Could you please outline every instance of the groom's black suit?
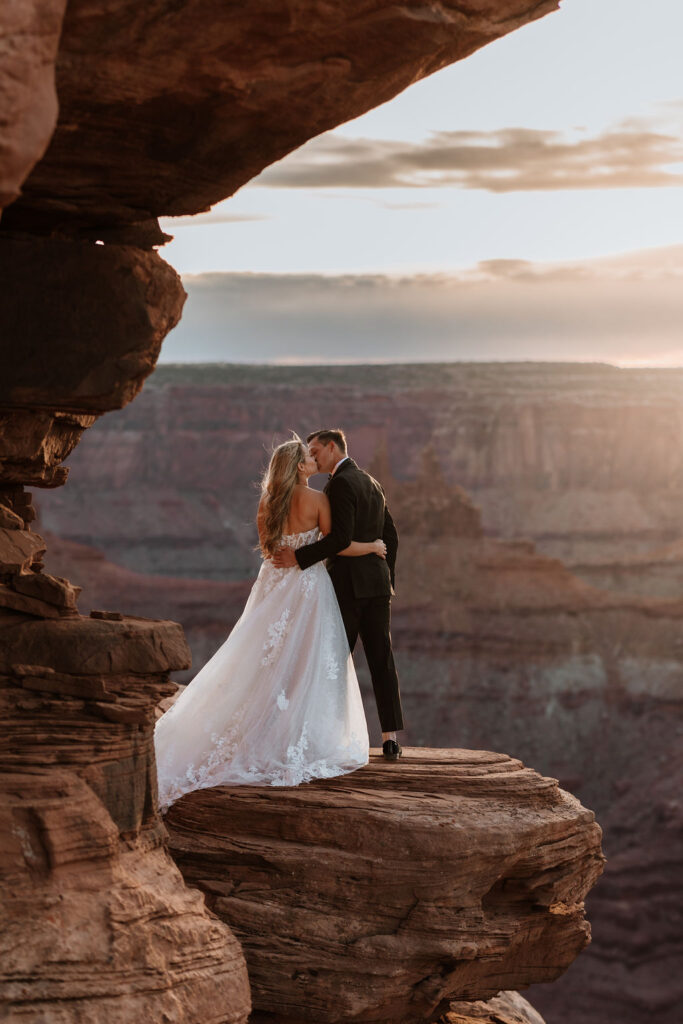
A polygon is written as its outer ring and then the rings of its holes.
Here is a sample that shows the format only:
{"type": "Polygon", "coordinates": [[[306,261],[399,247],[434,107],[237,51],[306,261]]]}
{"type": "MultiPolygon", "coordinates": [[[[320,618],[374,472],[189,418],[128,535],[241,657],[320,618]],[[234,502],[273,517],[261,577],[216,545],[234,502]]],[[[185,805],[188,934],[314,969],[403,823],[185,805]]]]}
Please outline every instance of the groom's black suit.
{"type": "Polygon", "coordinates": [[[392,651],[390,629],[390,601],[393,593],[398,537],[381,485],[350,459],[346,459],[338,467],[325,487],[332,511],[332,528],[330,534],[315,543],[299,548],[295,553],[297,561],[302,570],[326,558],[327,567],[337,596],[351,652],[360,634],[370,670],[382,731],[387,732],[403,728],[403,722],[398,679],[392,651]],[[339,557],[338,553],[354,541],[370,542],[381,536],[387,547],[386,560],[375,554],[356,557],[339,557]]]}

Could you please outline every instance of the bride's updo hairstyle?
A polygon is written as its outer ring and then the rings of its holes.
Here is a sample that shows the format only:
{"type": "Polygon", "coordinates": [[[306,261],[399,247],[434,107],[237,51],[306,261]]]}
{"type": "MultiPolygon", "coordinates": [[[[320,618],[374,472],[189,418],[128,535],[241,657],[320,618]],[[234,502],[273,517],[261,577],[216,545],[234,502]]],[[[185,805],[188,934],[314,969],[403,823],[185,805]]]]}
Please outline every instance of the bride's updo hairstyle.
{"type": "Polygon", "coordinates": [[[275,448],[261,483],[262,507],[262,537],[260,547],[265,557],[272,556],[279,546],[290,509],[292,495],[298,479],[298,465],[305,460],[306,454],[305,444],[295,433],[292,440],[283,443],[275,448]]]}

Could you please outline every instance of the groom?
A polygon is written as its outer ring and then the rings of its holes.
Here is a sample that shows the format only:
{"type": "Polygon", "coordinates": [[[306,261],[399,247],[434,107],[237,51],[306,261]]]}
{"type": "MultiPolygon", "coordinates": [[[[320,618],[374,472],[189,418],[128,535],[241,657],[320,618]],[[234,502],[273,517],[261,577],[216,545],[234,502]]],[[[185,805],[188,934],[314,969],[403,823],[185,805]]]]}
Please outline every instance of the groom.
{"type": "Polygon", "coordinates": [[[320,472],[330,474],[325,490],[332,508],[332,531],[321,540],[298,549],[282,548],[272,560],[280,568],[298,566],[303,570],[325,558],[338,601],[351,652],[360,634],[368,663],[381,725],[384,757],[394,762],[402,753],[395,732],[404,728],[398,679],[393,656],[390,631],[390,602],[393,591],[398,537],[381,485],[347,456],[346,437],[341,429],[317,430],[308,436],[307,444],[320,472]],[[374,554],[352,558],[336,557],[352,540],[369,542],[379,537],[385,541],[386,560],[374,554]]]}

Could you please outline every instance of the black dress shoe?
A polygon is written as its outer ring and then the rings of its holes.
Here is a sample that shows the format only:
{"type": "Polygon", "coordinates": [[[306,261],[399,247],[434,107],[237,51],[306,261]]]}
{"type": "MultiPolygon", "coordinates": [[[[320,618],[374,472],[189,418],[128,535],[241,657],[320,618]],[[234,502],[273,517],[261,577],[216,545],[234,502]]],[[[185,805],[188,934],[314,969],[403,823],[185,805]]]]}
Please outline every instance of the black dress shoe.
{"type": "Polygon", "coordinates": [[[388,740],[383,742],[383,755],[386,760],[395,761],[402,755],[402,749],[396,740],[388,740]]]}

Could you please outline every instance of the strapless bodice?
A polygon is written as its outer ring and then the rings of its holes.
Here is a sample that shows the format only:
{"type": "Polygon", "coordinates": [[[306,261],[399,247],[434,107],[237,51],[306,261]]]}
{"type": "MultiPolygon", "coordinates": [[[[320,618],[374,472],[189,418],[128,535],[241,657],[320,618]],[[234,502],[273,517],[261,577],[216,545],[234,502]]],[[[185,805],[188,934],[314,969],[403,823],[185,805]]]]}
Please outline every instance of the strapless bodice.
{"type": "Polygon", "coordinates": [[[282,546],[297,549],[310,543],[314,542],[318,539],[319,531],[317,526],[312,529],[304,532],[289,534],[283,534],[281,540],[282,546]]]}

